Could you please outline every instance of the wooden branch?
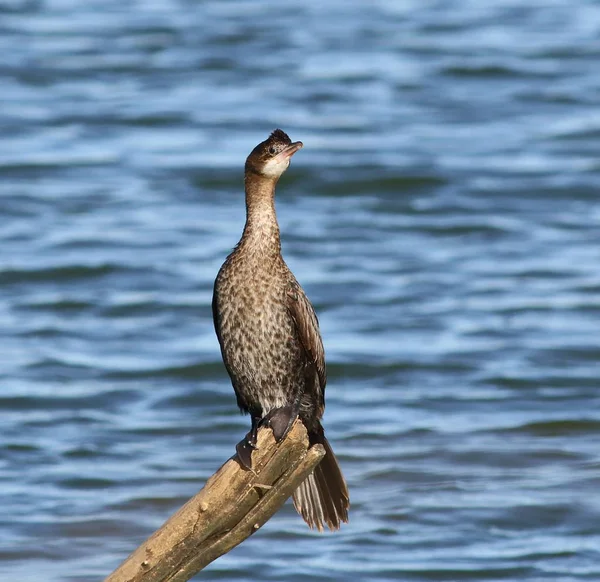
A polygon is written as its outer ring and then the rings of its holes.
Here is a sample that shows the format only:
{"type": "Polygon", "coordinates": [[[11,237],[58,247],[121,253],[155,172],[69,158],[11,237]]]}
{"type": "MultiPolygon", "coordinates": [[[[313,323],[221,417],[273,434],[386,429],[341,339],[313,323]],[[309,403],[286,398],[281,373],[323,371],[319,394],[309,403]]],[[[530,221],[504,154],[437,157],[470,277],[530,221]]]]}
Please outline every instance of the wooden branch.
{"type": "Polygon", "coordinates": [[[253,452],[253,472],[242,468],[235,456],[225,463],[206,483],[203,489],[189,501],[135,551],[107,578],[104,582],[185,582],[212,561],[232,549],[257,530],[273,516],[322,459],[325,453],[322,445],[315,445],[309,449],[307,431],[298,419],[285,439],[277,444],[270,429],[261,428],[258,435],[258,450],[253,452]]]}

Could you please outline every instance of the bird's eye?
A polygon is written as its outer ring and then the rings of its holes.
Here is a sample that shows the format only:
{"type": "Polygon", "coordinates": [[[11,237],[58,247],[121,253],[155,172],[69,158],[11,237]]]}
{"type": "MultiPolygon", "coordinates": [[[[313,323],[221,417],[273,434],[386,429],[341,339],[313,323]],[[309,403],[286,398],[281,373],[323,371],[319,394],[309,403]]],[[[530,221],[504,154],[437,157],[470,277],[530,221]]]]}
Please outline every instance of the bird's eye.
{"type": "Polygon", "coordinates": [[[268,150],[269,154],[274,155],[276,152],[276,150],[274,146],[270,146],[268,150]]]}

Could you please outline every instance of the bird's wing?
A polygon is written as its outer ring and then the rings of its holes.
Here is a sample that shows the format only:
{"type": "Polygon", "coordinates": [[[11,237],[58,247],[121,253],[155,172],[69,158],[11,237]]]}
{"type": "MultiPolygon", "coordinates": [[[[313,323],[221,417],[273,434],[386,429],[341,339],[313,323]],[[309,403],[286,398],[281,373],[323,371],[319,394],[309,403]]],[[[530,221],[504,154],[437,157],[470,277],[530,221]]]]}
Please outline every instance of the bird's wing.
{"type": "Polygon", "coordinates": [[[221,344],[220,323],[220,319],[218,307],[218,288],[217,290],[218,277],[215,281],[213,289],[212,308],[213,322],[216,334],[220,344],[221,344]]]}
{"type": "Polygon", "coordinates": [[[288,309],[295,323],[299,338],[309,363],[313,365],[317,374],[320,393],[321,404],[324,405],[324,396],[326,381],[326,371],[324,350],[317,317],[313,307],[300,286],[295,280],[291,280],[288,292],[288,309]]]}

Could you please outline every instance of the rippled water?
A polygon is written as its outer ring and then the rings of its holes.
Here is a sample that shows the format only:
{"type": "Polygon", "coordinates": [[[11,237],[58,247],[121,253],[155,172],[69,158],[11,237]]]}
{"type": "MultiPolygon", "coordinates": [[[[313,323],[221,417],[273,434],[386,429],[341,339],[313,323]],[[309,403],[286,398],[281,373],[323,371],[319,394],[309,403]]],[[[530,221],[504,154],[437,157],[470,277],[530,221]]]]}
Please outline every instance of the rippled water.
{"type": "Polygon", "coordinates": [[[285,256],[319,312],[328,359],[328,406],[324,423],[348,479],[352,498],[351,523],[335,536],[311,533],[288,505],[251,539],[207,568],[197,579],[252,580],[468,580],[600,580],[600,196],[600,6],[594,1],[554,2],[321,2],[97,2],[8,0],[0,7],[0,128],[1,297],[0,578],[20,581],[99,581],[204,483],[247,430],[221,362],[210,314],[212,282],[220,264],[238,238],[243,224],[242,168],[246,154],[276,126],[305,143],[279,187],[278,204],[285,256]]]}

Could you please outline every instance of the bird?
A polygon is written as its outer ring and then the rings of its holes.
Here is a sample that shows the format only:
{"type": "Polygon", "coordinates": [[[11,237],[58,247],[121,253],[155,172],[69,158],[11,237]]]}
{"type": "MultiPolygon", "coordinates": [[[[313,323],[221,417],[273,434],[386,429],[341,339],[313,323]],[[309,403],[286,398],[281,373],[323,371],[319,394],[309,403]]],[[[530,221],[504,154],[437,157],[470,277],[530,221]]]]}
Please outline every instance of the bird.
{"type": "Polygon", "coordinates": [[[283,130],[276,129],[252,150],[246,160],[244,173],[246,220],[241,238],[220,268],[214,284],[212,307],[214,324],[224,363],[232,383],[239,408],[251,417],[251,430],[236,447],[239,461],[247,469],[252,469],[252,451],[256,448],[258,428],[269,425],[277,442],[284,439],[298,416],[306,428],[310,445],[322,444],[326,455],[293,494],[294,507],[310,528],[323,531],[325,526],[334,531],[339,529],[342,522],[348,522],[349,496],[347,485],[336,457],[325,435],[321,421],[325,407],[326,366],[324,349],[316,313],[304,291],[282,257],[280,233],[275,206],[275,192],[278,181],[289,166],[291,157],[304,146],[300,141],[293,142],[283,130]]]}

